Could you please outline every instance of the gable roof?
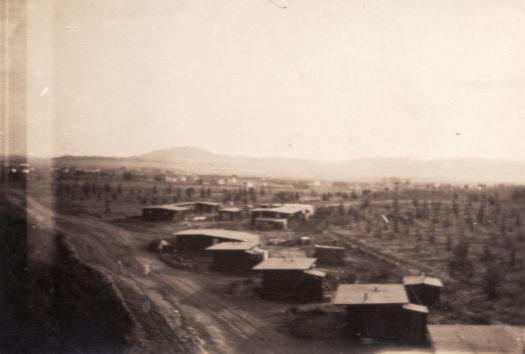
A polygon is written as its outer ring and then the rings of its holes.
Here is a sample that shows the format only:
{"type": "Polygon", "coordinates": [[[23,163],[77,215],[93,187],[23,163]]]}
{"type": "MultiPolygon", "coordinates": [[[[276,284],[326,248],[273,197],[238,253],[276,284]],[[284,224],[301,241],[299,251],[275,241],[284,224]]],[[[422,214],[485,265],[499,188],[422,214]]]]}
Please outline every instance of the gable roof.
{"type": "Polygon", "coordinates": [[[268,258],[254,267],[253,270],[307,270],[313,267],[317,259],[315,258],[268,258]]]}
{"type": "Polygon", "coordinates": [[[181,231],[175,233],[175,236],[189,236],[187,237],[196,236],[205,236],[230,240],[234,241],[245,242],[259,242],[259,236],[251,233],[236,231],[221,229],[191,229],[187,230],[181,231]]]}
{"type": "Polygon", "coordinates": [[[408,304],[409,302],[404,286],[401,284],[341,284],[338,287],[332,302],[335,304],[346,305],[357,305],[380,304],[408,304]]]}

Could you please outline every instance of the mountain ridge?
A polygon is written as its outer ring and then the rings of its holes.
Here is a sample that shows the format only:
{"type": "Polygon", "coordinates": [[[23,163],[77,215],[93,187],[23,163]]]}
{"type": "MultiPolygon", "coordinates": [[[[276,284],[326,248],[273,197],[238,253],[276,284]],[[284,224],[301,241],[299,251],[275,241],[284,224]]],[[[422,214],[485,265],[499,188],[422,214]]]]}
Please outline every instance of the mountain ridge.
{"type": "Polygon", "coordinates": [[[478,159],[461,158],[457,159],[439,159],[425,160],[395,157],[377,158],[363,158],[338,161],[322,161],[306,159],[239,156],[216,154],[200,148],[188,146],[180,146],[152,151],[148,153],[125,157],[77,156],[70,155],[58,157],[54,159],[58,164],[71,163],[90,164],[101,163],[105,164],[120,163],[130,167],[144,167],[174,169],[188,173],[207,174],[234,174],[250,176],[343,180],[363,180],[395,177],[427,181],[513,183],[525,183],[525,162],[512,160],[478,159]]]}

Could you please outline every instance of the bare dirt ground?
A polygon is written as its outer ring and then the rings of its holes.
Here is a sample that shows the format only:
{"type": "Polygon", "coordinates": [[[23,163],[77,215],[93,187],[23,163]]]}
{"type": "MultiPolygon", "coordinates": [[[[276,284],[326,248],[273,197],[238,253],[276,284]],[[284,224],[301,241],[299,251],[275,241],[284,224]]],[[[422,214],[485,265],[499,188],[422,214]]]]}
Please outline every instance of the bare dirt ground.
{"type": "MultiPolygon", "coordinates": [[[[158,236],[159,232],[149,233],[142,230],[135,232],[94,218],[58,215],[32,197],[28,197],[27,209],[29,214],[41,226],[55,229],[65,234],[69,243],[80,260],[102,272],[121,297],[134,322],[134,327],[129,352],[134,353],[310,353],[371,353],[389,349],[384,347],[358,347],[343,339],[299,339],[289,334],[286,329],[286,311],[295,304],[285,303],[276,303],[257,298],[249,289],[237,294],[228,293],[228,285],[237,278],[217,273],[198,273],[175,269],[165,264],[154,254],[145,250],[147,243],[158,236]]],[[[406,348],[389,348],[393,352],[408,352],[406,348]]]]}

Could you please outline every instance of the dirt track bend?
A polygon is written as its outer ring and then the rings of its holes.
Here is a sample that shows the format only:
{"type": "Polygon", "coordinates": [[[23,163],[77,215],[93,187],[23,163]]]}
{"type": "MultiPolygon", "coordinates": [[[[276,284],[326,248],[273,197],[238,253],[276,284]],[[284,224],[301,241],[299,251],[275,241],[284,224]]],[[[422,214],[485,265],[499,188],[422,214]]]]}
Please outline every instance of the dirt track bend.
{"type": "Polygon", "coordinates": [[[27,197],[27,208],[30,216],[43,226],[53,227],[67,235],[67,239],[81,260],[105,274],[122,298],[130,312],[136,324],[132,340],[134,345],[130,352],[170,353],[177,352],[192,353],[290,353],[305,352],[304,347],[298,348],[294,339],[284,335],[253,314],[236,307],[234,300],[228,301],[206,290],[204,281],[190,272],[174,269],[167,266],[154,255],[140,249],[136,244],[138,239],[145,239],[144,235],[137,234],[92,218],[57,215],[32,198],[27,197]]]}

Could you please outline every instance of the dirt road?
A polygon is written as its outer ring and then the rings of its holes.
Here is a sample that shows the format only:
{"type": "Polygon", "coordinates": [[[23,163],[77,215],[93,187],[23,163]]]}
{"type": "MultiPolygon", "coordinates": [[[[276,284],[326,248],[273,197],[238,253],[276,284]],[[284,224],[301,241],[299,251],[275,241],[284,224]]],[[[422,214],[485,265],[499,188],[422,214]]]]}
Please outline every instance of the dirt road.
{"type": "Polygon", "coordinates": [[[282,353],[335,353],[356,352],[347,343],[298,340],[284,332],[274,321],[268,321],[267,307],[261,306],[257,310],[237,299],[218,294],[217,287],[212,286],[217,274],[197,273],[175,269],[168,266],[154,254],[146,251],[145,246],[152,236],[142,233],[136,233],[92,218],[57,215],[34,199],[28,196],[27,209],[32,218],[42,225],[55,228],[65,234],[78,258],[104,274],[123,300],[135,323],[134,332],[131,339],[133,345],[130,352],[143,353],[282,353]]]}

